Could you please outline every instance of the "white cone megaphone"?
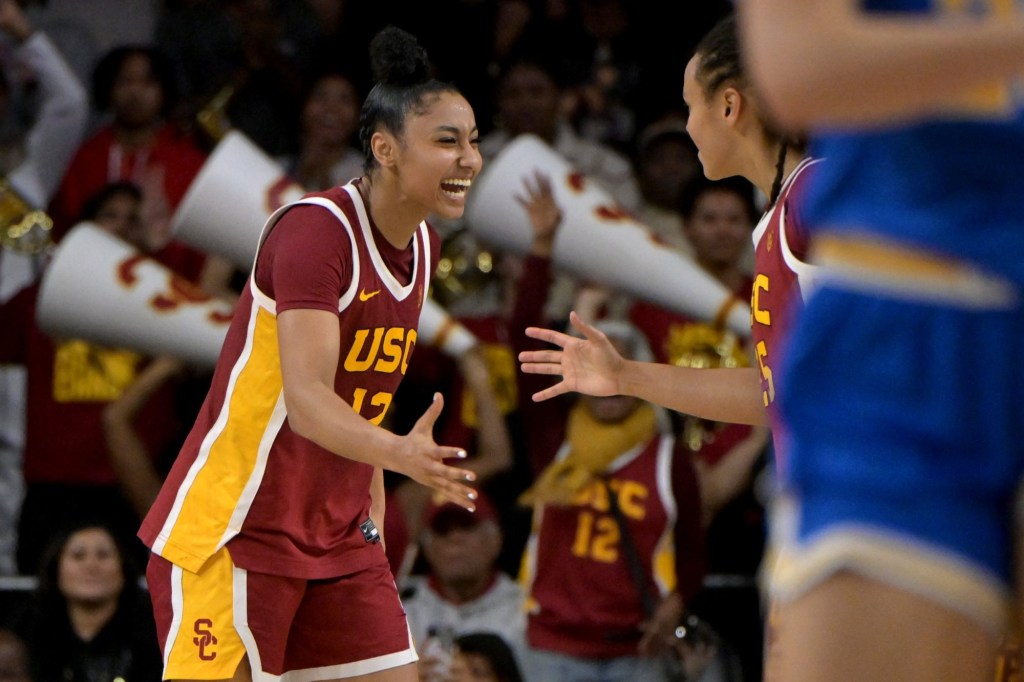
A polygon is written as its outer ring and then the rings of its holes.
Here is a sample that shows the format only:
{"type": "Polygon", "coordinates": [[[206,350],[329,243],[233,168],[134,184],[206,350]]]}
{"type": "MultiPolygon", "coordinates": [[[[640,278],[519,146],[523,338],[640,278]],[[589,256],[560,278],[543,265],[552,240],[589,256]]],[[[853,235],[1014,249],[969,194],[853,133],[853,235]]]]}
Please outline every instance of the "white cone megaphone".
{"type": "Polygon", "coordinates": [[[73,228],[58,246],[43,275],[37,308],[37,321],[41,329],[54,337],[79,338],[103,345],[137,350],[150,355],[170,354],[202,367],[212,367],[216,362],[233,313],[231,303],[211,298],[158,262],[145,256],[128,244],[91,223],[81,223],[73,228]]]}
{"type": "Polygon", "coordinates": [[[302,197],[307,191],[286,175],[281,167],[245,135],[237,131],[231,131],[219,142],[190,186],[172,219],[171,228],[176,238],[203,251],[223,257],[246,272],[251,268],[261,228],[271,213],[279,207],[302,197]]]}
{"type": "Polygon", "coordinates": [[[648,228],[631,217],[594,183],[578,172],[561,156],[537,136],[526,134],[511,141],[483,171],[469,193],[465,217],[469,228],[488,244],[519,254],[527,254],[532,240],[532,230],[526,213],[515,197],[523,193],[523,181],[538,171],[550,177],[555,198],[563,213],[563,220],[555,239],[552,263],[573,275],[601,283],[674,311],[701,319],[719,321],[744,338],[750,336],[750,304],[739,300],[725,287],[685,256],[657,242],[648,228]]]}
{"type": "MultiPolygon", "coordinates": [[[[176,238],[199,249],[224,258],[244,272],[248,272],[253,265],[262,228],[273,211],[287,203],[300,199],[307,191],[285,175],[282,168],[245,135],[237,131],[230,131],[218,144],[191,185],[172,219],[172,229],[176,238]]],[[[419,341],[438,348],[456,358],[477,342],[477,338],[433,300],[428,298],[422,310],[418,332],[419,341]]]]}

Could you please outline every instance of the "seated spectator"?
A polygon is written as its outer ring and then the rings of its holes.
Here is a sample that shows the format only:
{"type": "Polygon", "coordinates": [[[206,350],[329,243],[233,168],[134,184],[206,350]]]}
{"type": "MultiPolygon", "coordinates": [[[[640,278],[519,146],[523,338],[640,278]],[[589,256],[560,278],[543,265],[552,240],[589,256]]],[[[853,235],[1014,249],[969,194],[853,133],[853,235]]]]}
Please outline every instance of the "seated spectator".
{"type": "Polygon", "coordinates": [[[522,682],[522,677],[514,656],[507,644],[501,637],[488,633],[472,633],[455,638],[449,682],[522,682]]]}
{"type": "Polygon", "coordinates": [[[28,650],[21,638],[12,631],[7,629],[0,629],[0,682],[32,682],[28,650]]]}
{"type": "Polygon", "coordinates": [[[34,678],[41,681],[104,682],[117,679],[134,680],[160,680],[162,663],[153,620],[135,565],[106,527],[83,521],[57,537],[50,547],[39,575],[39,586],[14,628],[27,643],[32,661],[34,678]]]}
{"type": "Polygon", "coordinates": [[[472,632],[497,634],[515,651],[521,651],[524,630],[523,597],[519,586],[495,566],[502,543],[502,534],[495,508],[485,495],[478,498],[476,512],[471,513],[453,504],[431,504],[426,513],[421,545],[428,568],[427,575],[409,577],[403,586],[402,600],[408,616],[409,626],[421,657],[420,670],[424,680],[444,679],[441,675],[448,662],[430,653],[432,635],[446,640],[443,649],[447,650],[453,637],[472,632]]]}

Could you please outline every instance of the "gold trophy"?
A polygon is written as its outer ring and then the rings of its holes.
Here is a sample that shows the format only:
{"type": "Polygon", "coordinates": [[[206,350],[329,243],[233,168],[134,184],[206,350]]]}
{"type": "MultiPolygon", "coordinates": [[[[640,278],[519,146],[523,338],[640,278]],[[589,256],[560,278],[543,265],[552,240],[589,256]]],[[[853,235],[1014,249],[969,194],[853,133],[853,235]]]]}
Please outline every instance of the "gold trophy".
{"type": "Polygon", "coordinates": [[[6,177],[0,177],[0,244],[3,248],[29,255],[37,254],[46,250],[52,243],[52,220],[44,211],[34,208],[24,198],[10,183],[6,177]]]}

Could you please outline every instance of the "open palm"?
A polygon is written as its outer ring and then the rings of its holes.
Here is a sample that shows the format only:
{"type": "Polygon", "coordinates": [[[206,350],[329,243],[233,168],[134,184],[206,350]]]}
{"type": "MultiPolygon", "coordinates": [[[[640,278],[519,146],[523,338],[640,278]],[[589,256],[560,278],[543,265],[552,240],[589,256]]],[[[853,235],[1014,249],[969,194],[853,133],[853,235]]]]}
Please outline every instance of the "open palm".
{"type": "Polygon", "coordinates": [[[533,395],[533,401],[541,401],[572,391],[597,396],[606,396],[620,394],[619,377],[625,361],[608,339],[605,334],[585,322],[574,312],[570,315],[570,323],[581,334],[582,338],[549,329],[531,327],[526,330],[526,335],[558,346],[560,350],[553,349],[521,352],[519,356],[522,371],[528,373],[561,376],[563,381],[533,395]]]}

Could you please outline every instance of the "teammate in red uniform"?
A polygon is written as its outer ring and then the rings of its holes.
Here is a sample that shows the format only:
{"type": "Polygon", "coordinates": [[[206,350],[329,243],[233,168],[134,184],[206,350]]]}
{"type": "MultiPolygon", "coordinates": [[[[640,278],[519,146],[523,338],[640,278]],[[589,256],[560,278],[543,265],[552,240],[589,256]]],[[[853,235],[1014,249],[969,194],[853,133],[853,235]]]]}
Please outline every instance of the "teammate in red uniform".
{"type": "Polygon", "coordinates": [[[249,680],[289,674],[305,680],[416,680],[415,649],[380,540],[384,509],[383,469],[393,469],[437,490],[447,499],[472,509],[471,472],[445,465],[443,459],[466,456],[461,450],[435,444],[430,430],[441,409],[440,395],[407,436],[400,437],[379,428],[415,347],[418,318],[436,263],[437,237],[424,221],[429,213],[452,219],[461,216],[469,186],[481,167],[472,107],[453,86],[430,79],[426,54],[411,35],[389,26],[370,46],[379,81],[364,102],[360,135],[366,160],[364,176],[347,185],[315,194],[276,212],[267,222],[250,281],[242,295],[202,411],[139,535],[153,550],[147,574],[164,653],[166,680],[249,680]]]}
{"type": "Polygon", "coordinates": [[[683,96],[689,110],[687,130],[697,147],[706,177],[714,179],[743,175],[770,198],[770,205],[755,230],[755,275],[751,301],[753,338],[758,360],[757,367],[712,369],[683,367],[623,360],[604,335],[573,313],[569,319],[584,339],[545,329],[527,329],[528,336],[561,346],[561,350],[530,351],[520,355],[523,372],[562,376],[562,381],[534,395],[534,400],[544,400],[571,390],[598,396],[622,394],[634,396],[688,414],[720,422],[776,425],[773,405],[775,390],[772,364],[792,314],[809,282],[810,268],[803,261],[807,243],[794,203],[815,161],[805,157],[799,142],[783,137],[767,122],[748,83],[740,59],[734,18],[723,19],[701,42],[685,70],[683,96]]]}

